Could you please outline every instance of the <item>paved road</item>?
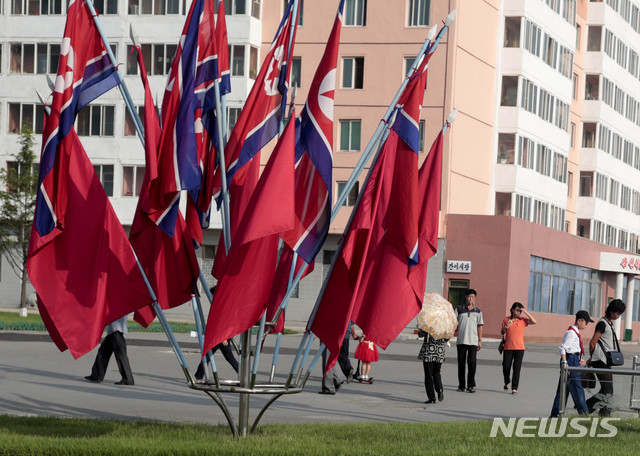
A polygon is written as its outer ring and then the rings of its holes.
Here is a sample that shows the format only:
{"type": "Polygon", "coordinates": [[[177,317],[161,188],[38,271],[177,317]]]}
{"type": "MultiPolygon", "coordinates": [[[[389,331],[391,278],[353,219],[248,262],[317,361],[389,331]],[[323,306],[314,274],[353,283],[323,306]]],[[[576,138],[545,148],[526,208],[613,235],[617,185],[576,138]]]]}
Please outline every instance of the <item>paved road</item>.
{"type": "MultiPolygon", "coordinates": [[[[139,419],[216,424],[227,423],[221,411],[205,393],[188,388],[176,358],[163,334],[131,333],[127,337],[131,362],[136,382],[136,386],[115,386],[119,376],[114,360],[110,365],[105,381],[99,385],[87,382],[82,378],[89,374],[95,351],[75,361],[68,352],[60,353],[45,333],[0,331],[0,414],[35,416],[93,417],[111,419],[139,419]]],[[[422,342],[411,336],[393,343],[381,356],[381,360],[372,367],[373,384],[349,383],[334,396],[320,395],[320,370],[318,365],[302,393],[283,396],[274,403],[263,417],[261,423],[393,421],[424,422],[490,419],[494,417],[544,417],[549,415],[558,377],[558,356],[555,344],[529,344],[523,365],[518,396],[502,392],[501,359],[497,351],[497,341],[487,343],[478,356],[478,391],[474,394],[457,392],[457,374],[455,345],[448,349],[443,371],[446,398],[441,404],[425,405],[422,365],[416,357],[422,342]]],[[[290,367],[301,336],[284,336],[276,381],[282,382],[290,367]]],[[[196,340],[179,333],[178,339],[188,361],[195,367],[198,356],[196,340]]],[[[617,402],[628,402],[629,377],[621,377],[616,383],[617,402]]],[[[251,420],[270,397],[258,395],[251,398],[251,420]]],[[[229,378],[235,374],[220,355],[215,355],[222,378],[229,378]]],[[[238,412],[238,396],[224,393],[223,397],[236,419],[238,412]]],[[[629,368],[632,355],[640,353],[639,345],[625,344],[623,349],[629,368]]],[[[264,381],[270,368],[271,356],[267,354],[261,358],[260,375],[264,381]]],[[[274,341],[268,340],[266,346],[269,354],[274,341]]]]}

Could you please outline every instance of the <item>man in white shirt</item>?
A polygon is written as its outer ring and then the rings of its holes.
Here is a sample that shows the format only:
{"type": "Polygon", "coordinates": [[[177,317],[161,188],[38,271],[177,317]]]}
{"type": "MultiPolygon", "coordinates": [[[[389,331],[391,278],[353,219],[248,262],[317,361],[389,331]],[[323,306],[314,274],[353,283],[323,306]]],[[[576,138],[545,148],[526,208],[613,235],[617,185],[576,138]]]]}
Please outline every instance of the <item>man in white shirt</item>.
{"type": "Polygon", "coordinates": [[[458,323],[456,349],[457,347],[458,375],[458,392],[467,391],[471,393],[476,393],[476,383],[475,378],[477,359],[477,353],[482,347],[482,329],[484,324],[481,310],[475,306],[477,292],[473,289],[468,289],[465,294],[465,305],[459,306],[456,309],[458,323]],[[469,369],[465,378],[465,365],[469,369]]]}
{"type": "MultiPolygon", "coordinates": [[[[580,358],[585,354],[580,332],[586,328],[587,324],[594,321],[590,317],[588,311],[581,310],[576,313],[575,323],[567,329],[562,342],[559,348],[561,359],[561,364],[566,364],[573,367],[583,366],[587,363],[580,358]]],[[[569,372],[565,401],[570,392],[578,413],[587,415],[589,412],[586,404],[584,390],[582,386],[580,375],[578,372],[569,372]]],[[[551,413],[551,417],[557,417],[559,413],[560,393],[560,378],[558,385],[551,413]]]]}

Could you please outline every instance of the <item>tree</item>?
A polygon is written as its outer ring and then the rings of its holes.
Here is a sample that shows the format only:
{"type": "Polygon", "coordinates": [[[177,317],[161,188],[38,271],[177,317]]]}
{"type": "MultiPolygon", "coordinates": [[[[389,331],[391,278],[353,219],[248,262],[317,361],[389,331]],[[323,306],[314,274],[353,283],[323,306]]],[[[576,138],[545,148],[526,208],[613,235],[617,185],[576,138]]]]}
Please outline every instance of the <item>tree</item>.
{"type": "Polygon", "coordinates": [[[0,254],[6,258],[12,269],[21,281],[21,293],[20,302],[21,314],[26,310],[27,300],[26,294],[28,278],[26,269],[27,255],[31,229],[34,213],[38,180],[38,172],[34,165],[35,155],[32,149],[34,145],[33,132],[30,125],[26,124],[22,127],[19,138],[20,151],[16,154],[12,154],[14,161],[7,162],[7,168],[0,170],[0,230],[0,254]]]}

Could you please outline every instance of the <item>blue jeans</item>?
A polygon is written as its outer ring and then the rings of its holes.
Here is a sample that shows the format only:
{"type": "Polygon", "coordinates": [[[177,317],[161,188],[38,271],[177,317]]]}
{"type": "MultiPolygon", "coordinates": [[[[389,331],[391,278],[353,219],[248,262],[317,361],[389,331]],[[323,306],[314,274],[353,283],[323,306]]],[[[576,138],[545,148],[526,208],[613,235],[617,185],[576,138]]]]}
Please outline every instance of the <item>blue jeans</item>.
{"type": "MultiPolygon", "coordinates": [[[[565,396],[565,402],[570,392],[576,408],[579,414],[589,414],[588,409],[586,404],[584,390],[582,386],[580,375],[578,372],[569,372],[567,386],[565,396]]],[[[551,416],[558,416],[559,412],[560,394],[560,380],[559,380],[557,389],[551,413],[551,416]]],[[[567,354],[566,357],[568,366],[575,367],[579,367],[580,356],[577,354],[567,354]]]]}

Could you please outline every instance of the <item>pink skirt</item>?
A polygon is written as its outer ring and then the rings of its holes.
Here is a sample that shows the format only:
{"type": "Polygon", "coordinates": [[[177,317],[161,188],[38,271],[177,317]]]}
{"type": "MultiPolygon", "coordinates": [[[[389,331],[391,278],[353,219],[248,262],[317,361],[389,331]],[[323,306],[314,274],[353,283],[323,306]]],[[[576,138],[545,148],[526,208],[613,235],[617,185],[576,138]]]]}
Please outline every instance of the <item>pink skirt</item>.
{"type": "Polygon", "coordinates": [[[364,341],[360,342],[355,352],[355,358],[363,362],[377,362],[379,359],[379,354],[376,345],[372,342],[365,339],[364,341]]]}

